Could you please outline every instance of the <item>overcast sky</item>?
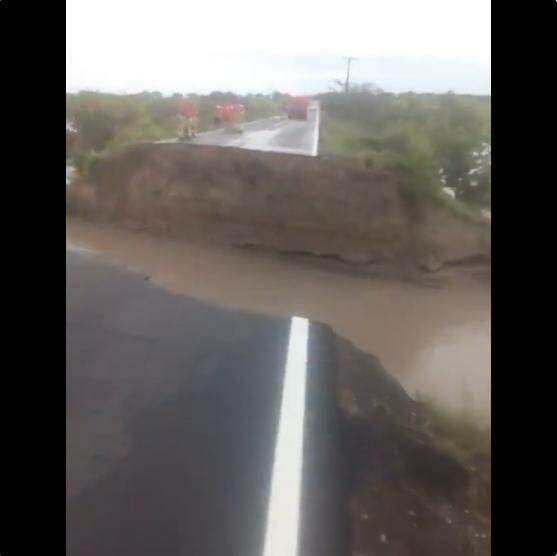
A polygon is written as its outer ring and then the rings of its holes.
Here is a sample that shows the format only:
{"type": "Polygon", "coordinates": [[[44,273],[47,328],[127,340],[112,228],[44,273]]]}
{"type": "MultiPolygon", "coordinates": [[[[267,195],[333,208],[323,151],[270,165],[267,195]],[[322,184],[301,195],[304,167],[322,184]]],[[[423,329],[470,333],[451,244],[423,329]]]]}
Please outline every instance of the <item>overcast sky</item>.
{"type": "Polygon", "coordinates": [[[209,92],[213,90],[231,90],[239,93],[279,91],[294,93],[313,93],[329,89],[332,80],[345,78],[345,55],[355,56],[351,78],[358,82],[370,81],[389,91],[443,92],[450,90],[463,93],[490,94],[491,20],[490,0],[288,0],[269,2],[261,0],[89,0],[67,0],[66,37],[67,41],[66,72],[67,90],[94,89],[114,92],[156,90],[166,93],[209,92]]]}

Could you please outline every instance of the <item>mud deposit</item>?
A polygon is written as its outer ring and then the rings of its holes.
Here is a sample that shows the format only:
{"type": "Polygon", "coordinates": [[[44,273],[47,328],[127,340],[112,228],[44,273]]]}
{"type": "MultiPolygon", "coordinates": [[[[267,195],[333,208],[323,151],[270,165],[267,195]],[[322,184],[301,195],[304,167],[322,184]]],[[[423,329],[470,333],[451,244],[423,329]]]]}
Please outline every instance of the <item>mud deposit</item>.
{"type": "Polygon", "coordinates": [[[298,314],[331,325],[335,332],[347,338],[363,351],[375,354],[381,362],[401,383],[411,396],[421,395],[434,400],[450,410],[470,414],[482,425],[489,425],[491,396],[490,365],[490,290],[489,275],[485,268],[455,270],[437,275],[436,283],[427,285],[401,281],[387,276],[373,277],[318,261],[229,248],[205,243],[179,241],[156,237],[149,233],[124,231],[110,226],[101,226],[70,219],[67,227],[68,239],[74,246],[94,249],[116,262],[143,273],[155,282],[174,291],[225,306],[266,314],[283,316],[298,314]]]}

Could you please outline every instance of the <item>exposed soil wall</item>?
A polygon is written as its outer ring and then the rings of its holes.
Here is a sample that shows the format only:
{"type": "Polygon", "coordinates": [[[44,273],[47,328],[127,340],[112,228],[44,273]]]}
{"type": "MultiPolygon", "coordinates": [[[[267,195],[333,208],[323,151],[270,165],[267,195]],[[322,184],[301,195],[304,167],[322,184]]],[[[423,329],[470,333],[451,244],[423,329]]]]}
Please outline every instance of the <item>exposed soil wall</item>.
{"type": "Polygon", "coordinates": [[[491,478],[490,459],[484,454],[477,454],[473,463],[464,464],[437,446],[435,429],[427,408],[411,399],[397,381],[384,370],[378,359],[357,349],[341,337],[335,336],[333,341],[344,453],[347,457],[348,507],[352,555],[373,554],[379,556],[429,556],[433,555],[486,556],[490,554],[491,532],[490,500],[491,478]]]}
{"type": "Polygon", "coordinates": [[[407,260],[425,261],[426,265],[489,256],[489,227],[465,223],[440,208],[424,202],[409,208],[398,178],[388,173],[366,170],[350,163],[274,153],[264,153],[238,149],[180,144],[147,144],[132,147],[116,155],[97,161],[91,169],[88,180],[73,184],[68,201],[68,210],[79,215],[122,223],[127,226],[158,231],[175,236],[200,235],[208,239],[239,245],[256,245],[285,251],[334,256],[344,260],[362,263],[407,260]]]}

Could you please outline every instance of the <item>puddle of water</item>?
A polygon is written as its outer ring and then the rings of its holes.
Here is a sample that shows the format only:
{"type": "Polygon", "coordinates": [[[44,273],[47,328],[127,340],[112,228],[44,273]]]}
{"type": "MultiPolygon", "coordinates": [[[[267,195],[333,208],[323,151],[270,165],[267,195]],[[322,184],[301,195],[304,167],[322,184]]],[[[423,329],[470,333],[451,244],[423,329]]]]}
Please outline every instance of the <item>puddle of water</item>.
{"type": "Polygon", "coordinates": [[[467,277],[441,288],[427,288],[394,280],[381,280],[319,268],[270,253],[257,253],[204,244],[179,242],[110,228],[101,228],[82,222],[72,220],[67,223],[71,245],[86,246],[106,255],[109,259],[149,275],[153,281],[176,292],[224,306],[273,315],[287,316],[295,314],[330,324],[337,333],[353,342],[356,346],[379,357],[386,369],[396,376],[410,394],[420,393],[453,410],[470,412],[483,424],[490,424],[491,389],[490,370],[490,285],[467,277]]]}

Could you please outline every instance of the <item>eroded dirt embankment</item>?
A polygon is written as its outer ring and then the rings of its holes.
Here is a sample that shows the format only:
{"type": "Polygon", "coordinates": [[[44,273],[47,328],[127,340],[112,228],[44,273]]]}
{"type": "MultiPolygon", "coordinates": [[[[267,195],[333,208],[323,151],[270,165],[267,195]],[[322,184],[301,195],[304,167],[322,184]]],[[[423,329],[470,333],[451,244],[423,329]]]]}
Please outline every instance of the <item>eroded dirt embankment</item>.
{"type": "Polygon", "coordinates": [[[195,236],[235,245],[260,246],[285,251],[337,257],[346,261],[365,263],[412,261],[430,268],[442,263],[490,257],[489,227],[463,221],[427,201],[410,203],[398,178],[388,173],[368,170],[347,162],[332,161],[274,153],[253,152],[239,149],[177,144],[148,144],[131,147],[118,154],[97,161],[90,170],[88,179],[73,184],[68,199],[68,210],[73,214],[119,223],[135,229],[147,229],[175,236],[195,236]]]}
{"type": "Polygon", "coordinates": [[[434,555],[471,556],[486,556],[490,554],[491,495],[490,453],[480,449],[465,462],[439,446],[441,440],[437,422],[427,407],[412,400],[400,385],[383,368],[377,358],[358,350],[343,338],[335,336],[333,340],[342,432],[349,484],[348,494],[350,537],[353,555],[370,554],[385,556],[429,556],[434,555]]]}

